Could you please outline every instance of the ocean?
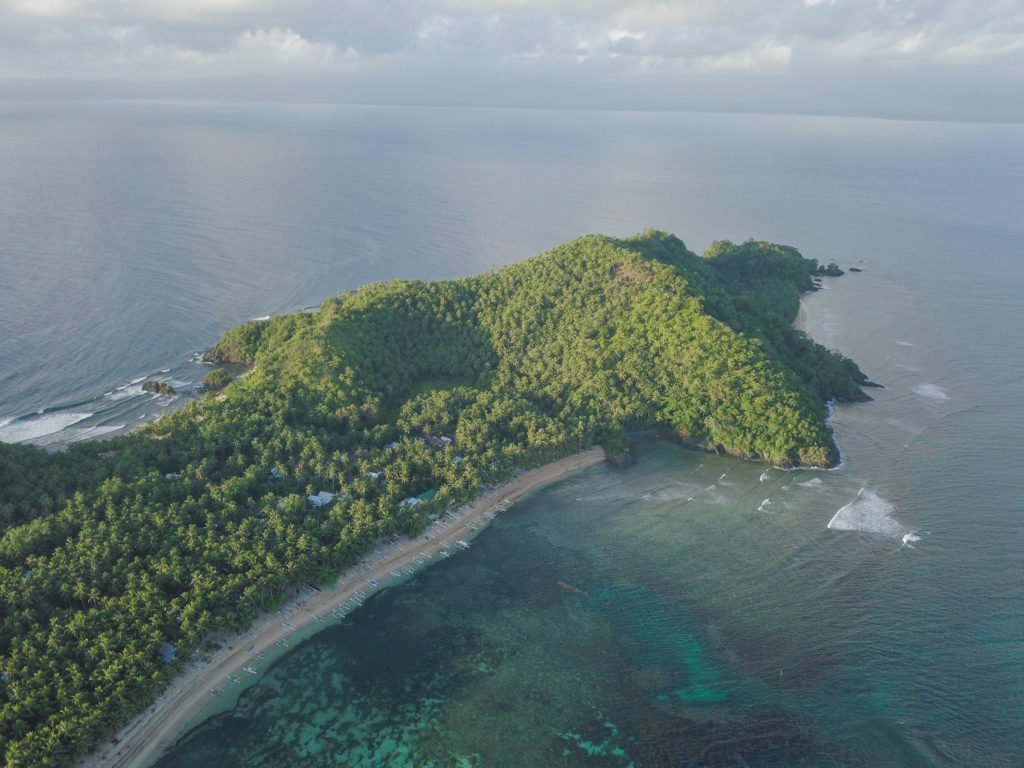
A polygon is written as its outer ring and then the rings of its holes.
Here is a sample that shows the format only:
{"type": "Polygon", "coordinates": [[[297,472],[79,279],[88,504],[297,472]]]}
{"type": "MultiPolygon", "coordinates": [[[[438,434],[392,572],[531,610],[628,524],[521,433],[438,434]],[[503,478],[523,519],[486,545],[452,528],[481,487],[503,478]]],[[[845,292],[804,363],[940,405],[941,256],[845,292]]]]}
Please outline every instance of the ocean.
{"type": "Polygon", "coordinates": [[[260,682],[217,703],[220,712],[191,728],[158,765],[672,766],[1017,766],[1024,755],[1024,539],[1019,437],[1023,431],[1024,312],[1024,136],[1017,125],[909,122],[839,117],[471,109],[180,104],[7,104],[0,110],[0,374],[0,439],[56,446],[125,429],[179,405],[186,396],[148,396],[139,385],[147,378],[165,379],[187,393],[208,369],[197,357],[223,330],[251,318],[315,307],[327,296],[377,279],[458,277],[509,263],[589,232],[628,236],[649,226],[674,232],[698,253],[715,239],[765,239],[794,245],[808,256],[857,268],[804,298],[801,325],[813,338],[850,356],[880,385],[870,403],[837,406],[832,420],[844,463],[835,471],[786,471],[641,439],[633,468],[595,467],[519,502],[462,552],[371,598],[360,610],[263,667],[260,682]]]}

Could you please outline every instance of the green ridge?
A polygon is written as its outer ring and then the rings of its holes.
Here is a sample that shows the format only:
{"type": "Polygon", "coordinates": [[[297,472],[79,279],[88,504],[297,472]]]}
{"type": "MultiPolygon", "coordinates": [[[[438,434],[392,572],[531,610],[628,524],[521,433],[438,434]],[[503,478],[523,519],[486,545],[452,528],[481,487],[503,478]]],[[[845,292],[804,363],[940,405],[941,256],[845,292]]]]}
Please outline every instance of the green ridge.
{"type": "Polygon", "coordinates": [[[629,431],[653,428],[700,446],[781,464],[828,465],[838,458],[825,420],[827,399],[865,399],[858,386],[866,381],[855,365],[792,330],[801,292],[812,289],[817,262],[791,248],[763,243],[716,243],[700,258],[670,234],[647,232],[625,241],[590,235],[523,262],[471,278],[436,283],[397,281],[375,284],[327,300],[316,313],[283,316],[229,330],[208,354],[209,360],[252,364],[250,375],[133,434],[51,455],[27,446],[0,445],[0,742],[5,766],[63,766],[110,735],[152,701],[212,630],[246,628],[260,609],[278,604],[284,592],[310,580],[328,584],[384,535],[421,532],[430,515],[471,497],[480,486],[599,443],[614,455],[626,451],[629,431]],[[315,507],[305,498],[324,490],[336,495],[332,504],[315,507]],[[426,487],[437,494],[417,505],[400,503],[426,487]],[[169,641],[178,650],[167,664],[159,650],[169,641]]]}

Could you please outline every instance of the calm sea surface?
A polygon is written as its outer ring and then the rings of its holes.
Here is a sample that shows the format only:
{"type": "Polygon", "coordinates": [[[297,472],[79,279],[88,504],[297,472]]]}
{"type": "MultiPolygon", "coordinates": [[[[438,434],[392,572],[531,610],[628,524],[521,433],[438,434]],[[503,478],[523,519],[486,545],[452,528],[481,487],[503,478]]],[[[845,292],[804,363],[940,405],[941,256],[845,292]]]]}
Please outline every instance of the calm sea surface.
{"type": "Polygon", "coordinates": [[[916,123],[844,118],[388,108],[0,104],[0,439],[56,445],[125,428],[178,404],[139,389],[146,377],[167,379],[187,391],[209,370],[193,358],[224,330],[247,319],[315,306],[327,296],[375,279],[456,277],[517,260],[590,231],[625,236],[651,226],[674,232],[698,252],[716,238],[773,240],[795,245],[812,258],[860,267],[804,300],[804,326],[814,338],[852,356],[883,389],[872,403],[839,407],[833,422],[845,462],[839,470],[786,472],[645,441],[631,470],[596,467],[522,501],[463,552],[372,598],[363,608],[262,668],[259,683],[221,703],[222,712],[191,730],[159,766],[822,766],[1020,766],[1024,752],[1024,499],[1020,447],[1024,426],[1024,135],[1019,126],[916,123]]]}

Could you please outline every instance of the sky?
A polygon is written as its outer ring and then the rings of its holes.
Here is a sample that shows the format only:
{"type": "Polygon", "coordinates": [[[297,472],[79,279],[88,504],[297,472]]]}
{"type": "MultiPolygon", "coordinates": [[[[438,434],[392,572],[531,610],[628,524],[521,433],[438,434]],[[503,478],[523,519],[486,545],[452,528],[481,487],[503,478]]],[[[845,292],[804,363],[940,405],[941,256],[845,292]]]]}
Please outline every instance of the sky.
{"type": "Polygon", "coordinates": [[[0,0],[0,97],[179,97],[387,103],[808,112],[974,120],[1024,120],[1024,0],[488,0],[0,0]]]}

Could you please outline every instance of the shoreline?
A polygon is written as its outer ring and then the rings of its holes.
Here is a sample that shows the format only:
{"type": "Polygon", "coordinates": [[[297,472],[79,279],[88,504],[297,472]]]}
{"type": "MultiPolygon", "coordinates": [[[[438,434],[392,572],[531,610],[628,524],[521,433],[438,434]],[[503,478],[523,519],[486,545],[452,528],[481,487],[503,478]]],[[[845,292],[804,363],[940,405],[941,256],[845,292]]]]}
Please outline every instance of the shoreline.
{"type": "Polygon", "coordinates": [[[270,654],[282,640],[316,623],[339,620],[330,613],[348,603],[361,603],[366,596],[391,584],[396,572],[425,565],[424,560],[475,534],[479,528],[524,494],[606,460],[603,449],[596,447],[524,473],[493,489],[483,489],[468,503],[443,517],[413,541],[402,536],[396,544],[380,544],[340,577],[336,587],[313,592],[304,590],[279,611],[266,614],[257,619],[247,632],[220,638],[221,648],[206,662],[191,666],[174,680],[157,701],[91,754],[76,762],[76,768],[147,768],[182,735],[182,731],[209,701],[211,690],[228,683],[228,675],[244,675],[243,668],[267,667],[267,660],[255,658],[255,654],[270,654]]]}

